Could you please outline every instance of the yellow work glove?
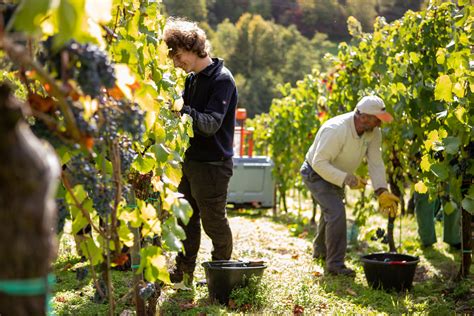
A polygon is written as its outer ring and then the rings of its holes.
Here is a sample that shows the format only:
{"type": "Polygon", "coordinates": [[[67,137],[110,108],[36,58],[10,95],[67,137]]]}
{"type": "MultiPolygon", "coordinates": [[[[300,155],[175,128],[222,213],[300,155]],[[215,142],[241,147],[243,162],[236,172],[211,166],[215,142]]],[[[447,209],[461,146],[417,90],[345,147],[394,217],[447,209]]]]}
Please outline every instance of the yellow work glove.
{"type": "Polygon", "coordinates": [[[396,216],[398,212],[398,202],[399,204],[400,200],[398,197],[393,194],[388,192],[389,191],[385,191],[378,196],[379,208],[380,212],[385,216],[396,217],[396,216]]]}
{"type": "Polygon", "coordinates": [[[347,174],[347,175],[344,180],[344,184],[348,185],[351,189],[360,189],[364,188],[367,183],[366,180],[363,179],[357,176],[351,174],[347,174]]]}

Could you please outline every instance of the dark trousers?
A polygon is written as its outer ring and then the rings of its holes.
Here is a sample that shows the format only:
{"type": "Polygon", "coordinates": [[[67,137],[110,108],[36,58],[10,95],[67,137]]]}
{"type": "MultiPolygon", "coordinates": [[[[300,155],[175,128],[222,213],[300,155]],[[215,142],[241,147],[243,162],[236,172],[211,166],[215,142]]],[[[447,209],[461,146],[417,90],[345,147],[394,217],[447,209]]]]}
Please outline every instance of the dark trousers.
{"type": "Polygon", "coordinates": [[[233,172],[233,165],[232,158],[221,162],[208,163],[186,160],[183,164],[183,176],[179,186],[178,190],[190,204],[193,210],[193,214],[190,219],[188,224],[179,223],[183,228],[186,234],[186,238],[183,242],[184,248],[184,252],[180,252],[176,258],[177,268],[185,273],[192,274],[195,268],[197,256],[200,247],[201,235],[201,221],[205,232],[211,238],[213,246],[212,255],[212,260],[230,260],[233,245],[232,234],[226,214],[226,204],[228,184],[233,172]]]}
{"type": "Polygon", "coordinates": [[[347,244],[346,217],[344,202],[344,189],[326,181],[315,172],[307,162],[304,162],[300,171],[304,182],[310,191],[312,195],[321,208],[322,212],[319,224],[317,235],[314,241],[313,247],[314,255],[326,257],[326,267],[330,269],[336,269],[344,265],[347,244]]]}

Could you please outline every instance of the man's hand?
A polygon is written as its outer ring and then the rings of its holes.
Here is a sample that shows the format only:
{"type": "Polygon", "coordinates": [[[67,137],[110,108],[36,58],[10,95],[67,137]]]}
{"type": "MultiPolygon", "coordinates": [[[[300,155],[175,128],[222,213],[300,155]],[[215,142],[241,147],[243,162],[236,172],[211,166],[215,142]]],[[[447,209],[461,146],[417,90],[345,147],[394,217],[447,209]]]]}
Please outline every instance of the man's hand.
{"type": "Polygon", "coordinates": [[[364,188],[367,183],[367,181],[357,176],[351,174],[347,174],[347,175],[344,180],[344,184],[348,185],[351,189],[360,189],[364,188]]]}
{"type": "Polygon", "coordinates": [[[400,200],[398,197],[387,191],[383,191],[378,197],[379,207],[380,212],[385,216],[396,217],[398,212],[398,202],[399,204],[400,200]]]}

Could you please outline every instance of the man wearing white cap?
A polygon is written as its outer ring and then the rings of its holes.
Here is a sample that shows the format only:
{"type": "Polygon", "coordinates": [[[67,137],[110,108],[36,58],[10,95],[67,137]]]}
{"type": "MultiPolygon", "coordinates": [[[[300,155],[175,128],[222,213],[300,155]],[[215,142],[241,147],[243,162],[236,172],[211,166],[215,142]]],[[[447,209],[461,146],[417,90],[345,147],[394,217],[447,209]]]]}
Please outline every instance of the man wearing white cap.
{"type": "Polygon", "coordinates": [[[358,102],[354,111],[337,116],[324,123],[318,131],[314,141],[306,155],[306,159],[300,170],[305,184],[311,192],[317,203],[321,206],[322,214],[319,224],[318,232],[313,245],[313,257],[326,259],[326,271],[332,274],[354,276],[355,272],[345,266],[344,262],[347,244],[346,229],[346,216],[344,202],[344,184],[353,189],[362,189],[367,181],[353,174],[366,156],[369,172],[375,192],[378,196],[380,210],[384,215],[396,216],[399,199],[394,195],[388,192],[384,164],[382,159],[381,146],[382,137],[380,127],[382,122],[390,123],[393,119],[391,114],[385,111],[385,106],[383,100],[376,96],[365,96],[358,102]]]}

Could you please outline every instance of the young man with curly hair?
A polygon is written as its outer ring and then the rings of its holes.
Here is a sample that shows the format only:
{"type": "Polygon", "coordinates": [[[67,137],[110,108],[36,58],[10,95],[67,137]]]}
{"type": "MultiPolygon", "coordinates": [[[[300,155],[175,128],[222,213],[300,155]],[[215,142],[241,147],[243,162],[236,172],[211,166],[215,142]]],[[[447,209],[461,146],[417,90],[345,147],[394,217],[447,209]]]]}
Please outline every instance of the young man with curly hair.
{"type": "Polygon", "coordinates": [[[201,222],[206,233],[213,242],[212,260],[229,260],[232,252],[232,234],[226,214],[226,201],[229,180],[233,173],[233,141],[237,100],[237,91],[234,79],[231,73],[223,64],[223,60],[211,57],[209,53],[210,48],[205,33],[196,23],[178,19],[170,19],[165,27],[164,40],[169,49],[169,56],[176,66],[188,73],[183,94],[184,105],[179,112],[192,116],[194,136],[190,141],[190,146],[186,152],[183,164],[183,176],[178,189],[190,203],[193,209],[193,214],[187,224],[179,223],[185,231],[184,249],[176,258],[176,268],[170,275],[171,281],[175,283],[184,281],[186,285],[191,285],[201,238],[201,222]]]}

